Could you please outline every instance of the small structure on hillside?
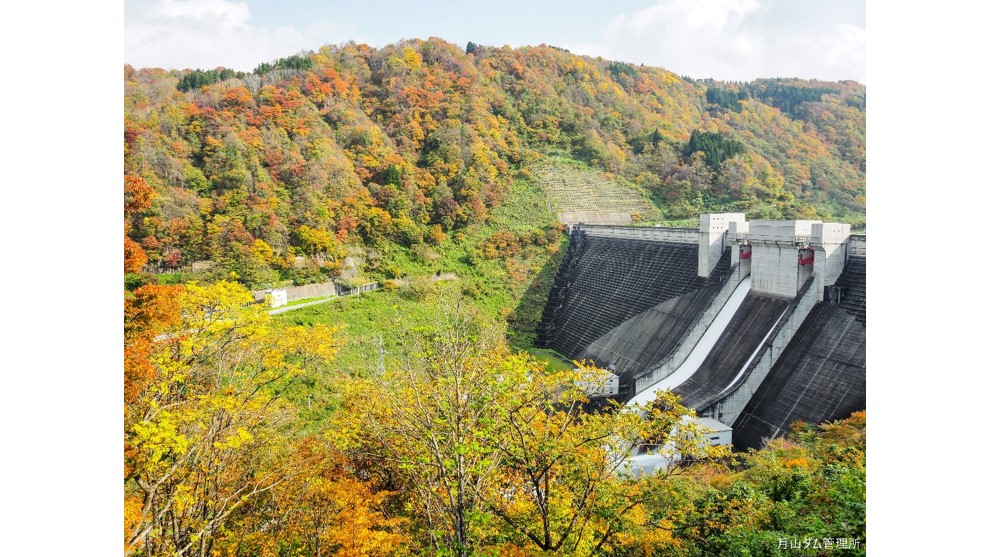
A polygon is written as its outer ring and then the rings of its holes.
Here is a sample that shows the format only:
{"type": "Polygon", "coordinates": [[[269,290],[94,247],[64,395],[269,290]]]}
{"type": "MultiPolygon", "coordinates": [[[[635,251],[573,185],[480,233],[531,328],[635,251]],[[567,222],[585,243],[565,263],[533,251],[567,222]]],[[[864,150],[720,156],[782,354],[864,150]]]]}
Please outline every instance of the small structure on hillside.
{"type": "Polygon", "coordinates": [[[287,305],[288,301],[287,291],[284,289],[273,289],[271,292],[271,298],[270,307],[275,308],[287,305]]]}
{"type": "Polygon", "coordinates": [[[711,446],[730,445],[732,442],[732,428],[729,426],[709,417],[699,417],[693,420],[701,427],[707,430],[704,434],[708,442],[711,446]]]}

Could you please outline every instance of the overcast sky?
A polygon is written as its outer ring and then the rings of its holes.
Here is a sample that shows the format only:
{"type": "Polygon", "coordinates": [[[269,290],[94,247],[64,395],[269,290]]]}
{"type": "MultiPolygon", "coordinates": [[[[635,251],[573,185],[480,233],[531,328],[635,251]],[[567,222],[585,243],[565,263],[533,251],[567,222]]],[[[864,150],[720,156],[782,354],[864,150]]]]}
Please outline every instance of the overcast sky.
{"type": "Polygon", "coordinates": [[[749,80],[761,77],[790,77],[866,81],[865,0],[718,0],[502,1],[441,0],[429,2],[306,0],[274,2],[255,0],[125,0],[125,62],[136,67],[209,68],[220,66],[249,72],[261,62],[349,40],[381,46],[406,38],[436,36],[463,46],[469,41],[491,46],[552,44],[577,53],[662,67],[686,76],[730,80],[749,80]]]}

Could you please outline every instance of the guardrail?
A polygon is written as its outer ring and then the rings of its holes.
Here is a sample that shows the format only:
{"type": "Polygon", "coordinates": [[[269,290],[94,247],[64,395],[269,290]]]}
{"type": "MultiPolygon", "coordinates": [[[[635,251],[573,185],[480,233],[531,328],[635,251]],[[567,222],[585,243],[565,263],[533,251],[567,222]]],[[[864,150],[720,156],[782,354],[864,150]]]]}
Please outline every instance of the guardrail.
{"type": "Polygon", "coordinates": [[[589,236],[660,241],[698,245],[700,237],[700,230],[691,228],[643,227],[607,225],[595,225],[581,224],[574,227],[586,232],[589,236]]]}
{"type": "Polygon", "coordinates": [[[347,296],[354,295],[366,292],[374,291],[379,289],[379,284],[376,282],[371,283],[356,287],[351,288],[347,288],[335,283],[337,295],[342,297],[347,296]]]}

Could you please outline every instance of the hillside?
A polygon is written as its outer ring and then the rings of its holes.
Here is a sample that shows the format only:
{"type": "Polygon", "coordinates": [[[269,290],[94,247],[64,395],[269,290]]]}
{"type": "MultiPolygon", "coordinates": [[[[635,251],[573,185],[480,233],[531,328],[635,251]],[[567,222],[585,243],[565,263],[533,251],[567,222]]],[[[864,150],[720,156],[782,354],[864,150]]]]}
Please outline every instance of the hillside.
{"type": "Polygon", "coordinates": [[[441,246],[452,233],[488,222],[517,179],[534,179],[539,188],[547,161],[572,160],[640,197],[626,201],[646,220],[690,219],[700,211],[737,210],[758,218],[838,218],[860,228],[865,224],[865,87],[857,83],[769,79],[748,83],[698,81],[659,69],[573,55],[553,47],[472,47],[470,52],[433,37],[377,48],[350,43],[261,64],[251,75],[221,69],[173,71],[125,67],[124,150],[128,200],[150,198],[127,213],[125,249],[129,271],[190,271],[195,262],[202,278],[231,277],[254,288],[289,281],[304,283],[340,274],[345,256],[354,250],[405,251],[441,246]]]}
{"type": "Polygon", "coordinates": [[[251,74],[218,69],[173,71],[124,67],[124,546],[126,555],[697,555],[780,555],[781,541],[819,539],[848,555],[865,554],[865,414],[817,427],[801,424],[760,450],[730,456],[726,448],[696,442],[704,432],[682,418],[692,412],[666,392],[643,415],[590,404],[582,385],[604,371],[563,362],[551,351],[532,350],[536,327],[568,245],[563,223],[591,220],[695,225],[699,211],[745,211],[750,218],[824,218],[865,225],[865,88],[859,84],[774,79],[743,83],[697,81],[659,69],[573,55],[555,47],[496,48],[411,40],[378,49],[350,43],[260,64],[251,74]],[[336,299],[272,317],[247,289],[341,278],[379,281],[378,292],[336,299]],[[664,453],[670,464],[666,474],[632,475],[630,458],[641,449],[664,453]]]}

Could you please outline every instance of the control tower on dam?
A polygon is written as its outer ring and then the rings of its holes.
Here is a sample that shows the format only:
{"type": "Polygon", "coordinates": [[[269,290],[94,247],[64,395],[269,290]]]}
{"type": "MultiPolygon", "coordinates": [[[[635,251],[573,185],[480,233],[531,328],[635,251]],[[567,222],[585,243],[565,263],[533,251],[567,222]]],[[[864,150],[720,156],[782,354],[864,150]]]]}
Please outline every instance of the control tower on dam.
{"type": "Polygon", "coordinates": [[[670,388],[701,415],[735,426],[734,438],[748,447],[786,432],[794,420],[817,422],[839,419],[865,407],[865,236],[851,236],[849,224],[802,220],[792,221],[746,220],[744,213],[701,215],[698,229],[681,228],[577,225],[569,227],[570,245],[556,277],[538,332],[538,345],[554,349],[573,360],[587,360],[618,375],[620,400],[651,398],[657,388],[670,388]]]}

